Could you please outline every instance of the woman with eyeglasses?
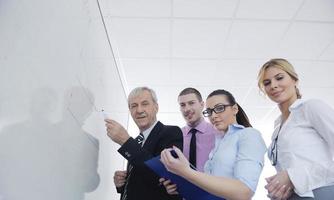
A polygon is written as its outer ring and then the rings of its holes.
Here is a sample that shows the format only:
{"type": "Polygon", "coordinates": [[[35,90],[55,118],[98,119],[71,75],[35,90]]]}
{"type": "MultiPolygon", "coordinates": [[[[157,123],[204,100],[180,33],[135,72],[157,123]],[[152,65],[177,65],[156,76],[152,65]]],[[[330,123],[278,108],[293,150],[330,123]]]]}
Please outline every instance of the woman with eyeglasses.
{"type": "MultiPolygon", "coordinates": [[[[164,150],[161,154],[161,159],[166,168],[171,172],[183,177],[203,189],[217,196],[227,199],[241,199],[249,200],[255,192],[257,185],[264,163],[264,155],[266,151],[266,147],[260,133],[256,129],[252,128],[247,116],[230,92],[223,90],[215,90],[207,97],[206,104],[206,110],[203,111],[203,115],[209,118],[210,121],[220,133],[216,138],[214,147],[209,155],[209,159],[206,163],[204,169],[204,174],[189,167],[189,163],[180,150],[175,147],[174,148],[179,158],[177,159],[172,156],[169,149],[164,150]]],[[[176,185],[172,187],[166,187],[168,192],[174,192],[176,185]]]]}
{"type": "Polygon", "coordinates": [[[330,200],[334,199],[334,164],[333,160],[334,146],[334,110],[328,105],[322,101],[314,99],[308,100],[302,100],[301,95],[297,87],[299,79],[292,65],[286,59],[271,59],[263,65],[258,74],[258,86],[269,98],[277,104],[281,114],[275,122],[275,129],[272,138],[272,143],[269,148],[268,155],[277,171],[276,175],[265,179],[268,183],[265,187],[268,191],[268,195],[271,199],[286,200],[309,199],[330,200]]]}

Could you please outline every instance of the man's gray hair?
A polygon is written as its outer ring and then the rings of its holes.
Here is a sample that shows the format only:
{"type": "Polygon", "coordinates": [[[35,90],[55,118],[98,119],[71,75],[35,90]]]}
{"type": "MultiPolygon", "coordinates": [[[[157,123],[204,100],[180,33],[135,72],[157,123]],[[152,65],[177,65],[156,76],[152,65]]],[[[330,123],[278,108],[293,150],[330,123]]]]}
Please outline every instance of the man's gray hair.
{"type": "Polygon", "coordinates": [[[128,104],[130,103],[129,100],[132,98],[137,96],[141,94],[142,92],[147,91],[151,94],[152,99],[154,103],[158,104],[158,101],[157,96],[154,90],[148,87],[144,86],[142,87],[137,87],[135,88],[129,93],[128,98],[128,104]]]}

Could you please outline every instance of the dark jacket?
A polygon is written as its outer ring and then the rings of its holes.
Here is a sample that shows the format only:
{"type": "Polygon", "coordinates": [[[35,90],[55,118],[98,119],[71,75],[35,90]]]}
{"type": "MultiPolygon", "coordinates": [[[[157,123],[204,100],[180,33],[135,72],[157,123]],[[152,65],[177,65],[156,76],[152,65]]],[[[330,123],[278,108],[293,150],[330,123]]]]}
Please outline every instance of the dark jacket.
{"type": "MultiPolygon", "coordinates": [[[[183,137],[182,132],[180,128],[176,126],[168,126],[158,122],[152,130],[149,135],[145,142],[143,148],[132,138],[128,139],[121,147],[118,151],[123,157],[127,159],[130,164],[133,165],[127,188],[127,194],[128,200],[178,200],[182,198],[176,195],[169,195],[166,191],[164,187],[159,184],[159,177],[150,169],[144,164],[144,162],[156,156],[159,156],[162,150],[175,146],[182,150],[183,146],[183,137]]],[[[117,188],[117,191],[123,195],[124,188],[117,188]]]]}

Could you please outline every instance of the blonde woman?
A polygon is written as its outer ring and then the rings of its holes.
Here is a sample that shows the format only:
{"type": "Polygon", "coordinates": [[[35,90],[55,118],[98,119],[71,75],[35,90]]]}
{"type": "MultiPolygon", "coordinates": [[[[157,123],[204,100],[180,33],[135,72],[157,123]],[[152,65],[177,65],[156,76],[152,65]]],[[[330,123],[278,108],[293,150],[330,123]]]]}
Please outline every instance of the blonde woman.
{"type": "Polygon", "coordinates": [[[314,99],[308,100],[302,100],[298,87],[299,78],[292,65],[286,59],[271,59],[263,65],[258,74],[258,86],[271,100],[277,104],[281,114],[275,122],[275,129],[272,136],[272,142],[268,150],[268,155],[273,165],[277,171],[276,175],[266,178],[268,183],[265,187],[268,191],[268,196],[272,199],[287,199],[291,200],[300,199],[316,199],[327,200],[334,198],[334,164],[333,160],[334,146],[334,110],[328,105],[322,101],[314,99]]]}

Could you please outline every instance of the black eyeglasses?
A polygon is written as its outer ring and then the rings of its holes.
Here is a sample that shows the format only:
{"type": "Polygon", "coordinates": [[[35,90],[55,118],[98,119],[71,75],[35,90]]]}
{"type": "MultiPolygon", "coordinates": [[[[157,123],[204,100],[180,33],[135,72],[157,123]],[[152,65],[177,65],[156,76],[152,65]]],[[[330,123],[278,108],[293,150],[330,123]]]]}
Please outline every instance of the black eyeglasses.
{"type": "Polygon", "coordinates": [[[271,146],[270,157],[271,164],[274,166],[276,166],[277,162],[277,156],[278,152],[277,143],[279,134],[278,133],[274,140],[271,146]]]}
{"type": "Polygon", "coordinates": [[[213,107],[215,108],[210,109],[212,108],[208,108],[202,112],[203,116],[208,117],[210,117],[214,111],[217,114],[225,111],[225,108],[228,106],[234,106],[230,104],[218,104],[213,107]]]}

